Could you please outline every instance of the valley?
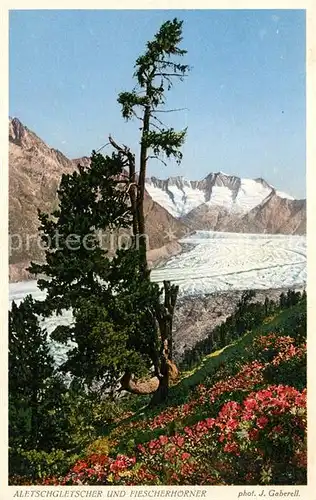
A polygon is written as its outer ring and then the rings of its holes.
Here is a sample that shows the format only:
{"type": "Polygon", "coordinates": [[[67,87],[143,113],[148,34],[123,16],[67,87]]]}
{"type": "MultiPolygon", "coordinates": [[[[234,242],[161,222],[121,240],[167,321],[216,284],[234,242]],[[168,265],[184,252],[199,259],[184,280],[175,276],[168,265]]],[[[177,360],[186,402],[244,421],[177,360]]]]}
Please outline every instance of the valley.
{"type": "MultiPolygon", "coordinates": [[[[174,328],[175,358],[179,361],[186,349],[192,348],[199,340],[203,339],[212,328],[221,323],[234,311],[243,290],[251,289],[257,291],[256,300],[263,302],[267,298],[277,300],[281,292],[290,288],[303,289],[306,285],[306,238],[302,236],[282,235],[218,233],[210,231],[199,231],[194,234],[180,240],[180,244],[185,247],[185,251],[176,256],[170,258],[160,267],[151,271],[152,281],[160,283],[165,279],[169,279],[175,284],[179,285],[179,299],[176,307],[174,328]]],[[[45,296],[37,287],[35,280],[10,283],[10,306],[13,299],[18,305],[28,293],[35,299],[43,300],[45,296]]],[[[45,320],[44,324],[49,334],[58,325],[71,323],[72,317],[68,310],[61,316],[53,316],[45,320]]],[[[67,347],[54,342],[51,349],[58,365],[65,359],[67,347]]]]}
{"type": "MultiPolygon", "coordinates": [[[[178,176],[163,180],[151,177],[146,180],[145,213],[149,245],[147,255],[151,271],[151,280],[160,284],[166,279],[179,286],[179,297],[175,312],[174,326],[175,360],[180,361],[186,349],[191,349],[213,329],[233,313],[244,290],[256,290],[257,300],[263,303],[266,297],[277,301],[281,292],[291,288],[302,290],[306,285],[306,200],[293,200],[290,195],[277,190],[262,179],[244,179],[219,172],[210,174],[202,181],[190,181],[178,176]]],[[[15,118],[9,121],[10,159],[10,210],[9,219],[10,235],[19,234],[24,242],[28,236],[37,234],[37,207],[50,212],[57,204],[56,192],[62,173],[71,173],[80,164],[89,165],[90,159],[86,157],[70,160],[59,151],[49,147],[33,132],[15,118]]],[[[43,300],[45,296],[37,287],[36,282],[26,270],[31,260],[42,261],[43,253],[35,244],[35,237],[30,247],[12,248],[10,263],[10,285],[9,298],[10,308],[13,300],[18,304],[30,293],[34,299],[43,300]]],[[[43,323],[49,334],[59,325],[69,325],[72,321],[71,311],[67,311],[60,316],[52,315],[43,323]]],[[[56,342],[51,342],[51,349],[57,366],[62,363],[71,344],[65,346],[56,342]]]]}

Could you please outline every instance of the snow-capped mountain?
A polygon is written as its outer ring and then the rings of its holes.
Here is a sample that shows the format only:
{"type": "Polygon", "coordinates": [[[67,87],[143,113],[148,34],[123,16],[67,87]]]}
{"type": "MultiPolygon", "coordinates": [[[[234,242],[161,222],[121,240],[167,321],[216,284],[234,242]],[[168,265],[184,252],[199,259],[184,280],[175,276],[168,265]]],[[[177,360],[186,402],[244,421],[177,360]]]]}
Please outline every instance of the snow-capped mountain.
{"type": "Polygon", "coordinates": [[[222,172],[210,173],[206,178],[201,181],[193,181],[187,180],[182,177],[171,177],[165,180],[161,180],[154,177],[147,179],[146,186],[147,191],[150,196],[176,218],[182,218],[201,205],[205,205],[210,208],[220,207],[228,212],[232,214],[246,214],[259,205],[273,193],[282,198],[293,200],[293,197],[277,190],[263,179],[249,179],[228,175],[222,172]]]}

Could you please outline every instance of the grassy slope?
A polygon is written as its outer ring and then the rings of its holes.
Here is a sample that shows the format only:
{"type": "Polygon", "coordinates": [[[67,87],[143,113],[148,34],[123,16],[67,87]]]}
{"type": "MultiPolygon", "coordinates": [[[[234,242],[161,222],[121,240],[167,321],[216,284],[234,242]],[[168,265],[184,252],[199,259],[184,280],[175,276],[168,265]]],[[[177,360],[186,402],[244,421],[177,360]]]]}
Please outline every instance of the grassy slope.
{"type": "MultiPolygon", "coordinates": [[[[180,380],[171,388],[168,400],[164,406],[156,408],[150,408],[141,404],[139,409],[130,417],[109,428],[103,437],[89,446],[89,451],[103,452],[107,449],[114,452],[127,452],[137,443],[143,443],[157,437],[161,434],[173,434],[177,429],[177,424],[173,422],[162,429],[151,430],[149,425],[153,418],[163,412],[172,409],[189,402],[197,386],[206,382],[209,386],[218,380],[217,374],[221,370],[228,370],[227,375],[234,375],[234,367],[252,360],[246,350],[255,337],[267,334],[279,328],[284,329],[286,335],[291,335],[291,323],[295,323],[297,315],[302,312],[302,304],[286,309],[267,319],[257,328],[249,332],[231,344],[206,356],[196,368],[188,372],[182,373],[180,380]],[[142,421],[143,430],[127,431],[133,424],[142,421]],[[148,427],[146,430],[146,422],[148,420],[148,427]],[[115,442],[114,449],[111,443],[115,442]]],[[[185,425],[191,424],[205,418],[205,414],[198,412],[180,424],[181,428],[185,425]]],[[[218,410],[216,405],[214,413],[218,410]]]]}

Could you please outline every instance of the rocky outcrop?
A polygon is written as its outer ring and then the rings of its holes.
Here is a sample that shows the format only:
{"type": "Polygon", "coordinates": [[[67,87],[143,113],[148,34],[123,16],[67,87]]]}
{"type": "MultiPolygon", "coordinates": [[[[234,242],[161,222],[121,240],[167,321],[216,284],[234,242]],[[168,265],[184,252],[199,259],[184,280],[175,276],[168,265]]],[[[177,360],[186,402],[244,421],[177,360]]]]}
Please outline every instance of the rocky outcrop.
{"type": "MultiPolygon", "coordinates": [[[[42,261],[44,254],[38,232],[39,223],[37,213],[38,208],[45,212],[49,213],[57,207],[58,201],[56,193],[63,173],[72,173],[79,163],[83,165],[89,165],[90,157],[84,157],[71,160],[58,150],[51,148],[34,133],[21,123],[16,117],[9,120],[9,218],[10,252],[9,275],[11,281],[18,281],[31,278],[26,269],[29,265],[31,260],[42,261]]],[[[169,245],[167,252],[172,252],[170,244],[187,232],[184,223],[173,218],[171,214],[152,200],[146,192],[145,206],[146,223],[149,245],[149,250],[158,249],[157,257],[159,260],[159,248],[165,253],[165,247],[169,245]]],[[[151,254],[151,265],[155,264],[155,254],[151,254]]]]}
{"type": "Polygon", "coordinates": [[[22,124],[18,119],[14,118],[9,125],[9,230],[11,246],[10,265],[15,267],[11,274],[16,279],[20,275],[19,271],[22,263],[28,264],[30,259],[42,259],[43,252],[38,241],[38,229],[39,223],[37,215],[37,208],[50,213],[57,205],[56,193],[62,173],[71,173],[74,169],[73,163],[59,151],[49,147],[34,133],[22,124]]]}
{"type": "Polygon", "coordinates": [[[279,197],[276,193],[272,193],[262,204],[252,210],[238,221],[237,230],[241,232],[248,232],[292,234],[306,234],[306,200],[292,200],[279,197]]]}
{"type": "Polygon", "coordinates": [[[224,208],[220,207],[211,207],[205,204],[201,205],[180,219],[192,230],[209,230],[248,233],[289,234],[294,234],[301,235],[306,234],[306,200],[293,200],[279,197],[274,191],[271,195],[260,204],[244,215],[230,212],[224,208]]]}

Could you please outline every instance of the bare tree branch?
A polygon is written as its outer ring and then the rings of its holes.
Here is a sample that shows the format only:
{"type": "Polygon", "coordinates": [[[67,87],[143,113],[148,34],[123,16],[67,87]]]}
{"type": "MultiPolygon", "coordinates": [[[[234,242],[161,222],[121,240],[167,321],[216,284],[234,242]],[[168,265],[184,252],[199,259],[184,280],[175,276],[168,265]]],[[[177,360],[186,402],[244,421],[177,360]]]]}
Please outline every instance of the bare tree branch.
{"type": "Polygon", "coordinates": [[[117,144],[111,136],[110,134],[109,137],[109,143],[117,150],[124,153],[125,152],[123,148],[117,144]]]}
{"type": "MultiPolygon", "coordinates": [[[[129,175],[127,174],[121,173],[120,175],[126,178],[122,179],[120,179],[114,180],[114,183],[119,184],[129,184],[130,182],[129,175]]],[[[139,172],[140,171],[137,171],[132,175],[136,176],[139,172]]]]}
{"type": "Polygon", "coordinates": [[[126,193],[129,193],[131,187],[133,186],[137,187],[139,185],[135,182],[131,183],[130,183],[126,191],[126,193]]]}
{"type": "Polygon", "coordinates": [[[159,157],[154,155],[150,156],[149,155],[146,159],[146,161],[150,159],[155,159],[159,161],[165,165],[163,166],[167,166],[167,163],[159,157]]]}
{"type": "Polygon", "coordinates": [[[189,76],[181,73],[169,73],[159,72],[154,74],[154,77],[161,76],[166,78],[169,77],[174,77],[183,78],[189,76]]]}
{"type": "Polygon", "coordinates": [[[121,215],[114,219],[114,221],[112,223],[115,228],[115,221],[119,219],[119,217],[123,217],[122,218],[129,214],[130,210],[129,209],[127,210],[121,215]]]}
{"type": "Polygon", "coordinates": [[[143,122],[143,118],[138,116],[134,110],[132,111],[134,116],[139,120],[142,122],[143,122]]]}
{"type": "Polygon", "coordinates": [[[167,113],[181,111],[188,110],[188,108],[175,108],[177,109],[165,110],[155,110],[155,113],[167,113]]]}
{"type": "Polygon", "coordinates": [[[153,127],[154,127],[161,132],[163,129],[157,125],[151,122],[150,121],[150,125],[153,127]]]}
{"type": "Polygon", "coordinates": [[[111,144],[108,142],[107,143],[100,147],[96,152],[97,153],[101,151],[101,150],[111,144]]]}
{"type": "Polygon", "coordinates": [[[166,126],[160,119],[153,114],[152,113],[151,118],[152,118],[154,119],[164,127],[166,126]]]}
{"type": "Polygon", "coordinates": [[[127,179],[120,179],[112,181],[116,184],[129,184],[129,180],[127,179]]]}

